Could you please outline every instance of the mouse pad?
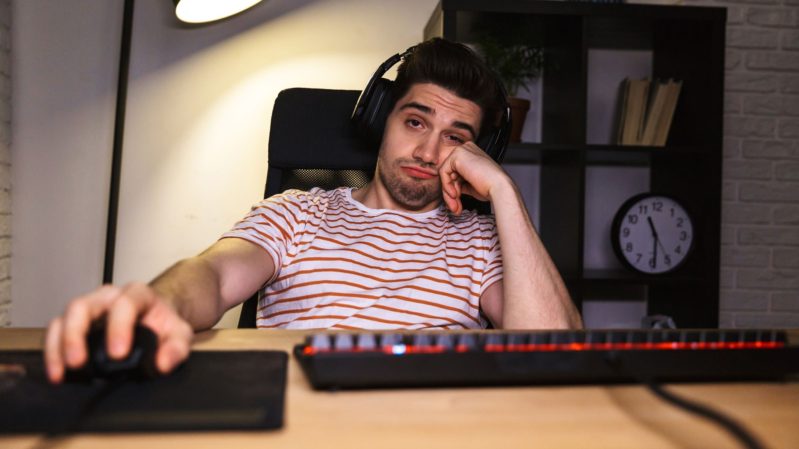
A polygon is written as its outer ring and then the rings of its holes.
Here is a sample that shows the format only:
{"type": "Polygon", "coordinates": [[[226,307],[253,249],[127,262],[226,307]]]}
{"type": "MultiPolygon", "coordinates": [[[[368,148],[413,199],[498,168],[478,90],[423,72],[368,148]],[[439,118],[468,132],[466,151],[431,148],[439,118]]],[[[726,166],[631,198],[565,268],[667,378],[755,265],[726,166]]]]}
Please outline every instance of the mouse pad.
{"type": "Polygon", "coordinates": [[[227,430],[256,430],[273,429],[282,427],[286,378],[287,353],[279,351],[194,351],[187,362],[172,375],[144,381],[112,381],[94,380],[89,382],[52,385],[46,381],[41,351],[0,351],[0,434],[17,433],[47,433],[53,435],[78,432],[227,430]]]}

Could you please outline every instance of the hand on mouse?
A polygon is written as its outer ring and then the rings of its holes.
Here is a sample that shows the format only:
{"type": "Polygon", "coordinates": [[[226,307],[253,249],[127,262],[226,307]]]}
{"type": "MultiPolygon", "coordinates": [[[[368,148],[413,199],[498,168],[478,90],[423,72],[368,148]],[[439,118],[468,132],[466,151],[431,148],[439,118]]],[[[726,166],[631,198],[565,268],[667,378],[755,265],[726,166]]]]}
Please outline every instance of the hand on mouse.
{"type": "Polygon", "coordinates": [[[131,349],[134,326],[139,322],[154,331],[158,338],[158,348],[154,364],[160,373],[168,373],[188,357],[193,336],[193,330],[189,323],[179,316],[175,309],[150,286],[139,282],[121,287],[109,285],[103,286],[88,294],[72,300],[63,315],[53,320],[48,327],[45,342],[45,364],[49,380],[55,384],[64,380],[65,369],[78,369],[86,363],[88,355],[86,338],[92,322],[104,316],[107,321],[107,351],[112,358],[123,359],[131,349]]]}

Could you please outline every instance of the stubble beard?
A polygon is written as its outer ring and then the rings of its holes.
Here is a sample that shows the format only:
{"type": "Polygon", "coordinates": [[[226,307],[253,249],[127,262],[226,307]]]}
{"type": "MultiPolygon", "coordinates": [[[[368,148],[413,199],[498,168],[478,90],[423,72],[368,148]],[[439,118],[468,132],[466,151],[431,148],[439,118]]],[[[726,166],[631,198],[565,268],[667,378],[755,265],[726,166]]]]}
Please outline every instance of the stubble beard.
{"type": "Polygon", "coordinates": [[[441,199],[441,185],[437,178],[426,180],[418,180],[404,176],[401,166],[405,164],[418,165],[416,162],[402,159],[397,159],[391,162],[386,161],[381,155],[378,159],[378,173],[382,182],[392,199],[404,209],[414,211],[420,210],[433,203],[439,203],[441,199]]]}

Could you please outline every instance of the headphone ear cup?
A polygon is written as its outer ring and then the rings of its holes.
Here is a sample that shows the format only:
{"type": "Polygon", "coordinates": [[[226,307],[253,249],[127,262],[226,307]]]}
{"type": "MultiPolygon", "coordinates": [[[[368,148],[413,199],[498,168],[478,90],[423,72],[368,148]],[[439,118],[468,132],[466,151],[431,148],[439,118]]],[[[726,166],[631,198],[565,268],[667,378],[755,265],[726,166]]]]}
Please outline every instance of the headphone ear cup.
{"type": "Polygon", "coordinates": [[[476,144],[496,162],[501,163],[508,145],[510,129],[512,122],[509,106],[506,106],[498,126],[493,127],[489,132],[481,133],[477,140],[476,144]]]}
{"type": "Polygon", "coordinates": [[[379,78],[374,81],[369,98],[365,99],[364,113],[362,117],[362,122],[360,127],[363,131],[365,138],[372,144],[378,145],[381,143],[387,118],[394,104],[393,85],[392,81],[383,78],[379,78]]]}
{"type": "Polygon", "coordinates": [[[487,154],[493,159],[496,160],[494,152],[495,147],[494,143],[494,139],[496,131],[492,129],[491,132],[481,134],[475,143],[487,154]]]}

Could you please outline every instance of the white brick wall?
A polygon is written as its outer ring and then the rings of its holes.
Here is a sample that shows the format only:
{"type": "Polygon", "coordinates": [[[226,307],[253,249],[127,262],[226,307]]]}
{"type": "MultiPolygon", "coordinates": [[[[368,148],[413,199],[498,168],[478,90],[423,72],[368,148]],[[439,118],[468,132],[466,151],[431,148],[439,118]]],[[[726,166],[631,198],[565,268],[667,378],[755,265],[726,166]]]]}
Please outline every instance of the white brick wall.
{"type": "Polygon", "coordinates": [[[10,52],[11,43],[10,22],[11,18],[10,5],[10,0],[0,0],[0,327],[8,326],[10,322],[11,294],[11,277],[10,273],[11,257],[11,197],[12,189],[11,182],[10,131],[11,109],[10,52]]]}
{"type": "Polygon", "coordinates": [[[799,30],[799,0],[687,0],[686,4],[728,7],[725,95],[725,130],[723,180],[720,325],[727,327],[799,327],[799,30]]]}

